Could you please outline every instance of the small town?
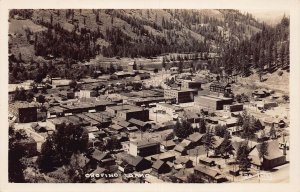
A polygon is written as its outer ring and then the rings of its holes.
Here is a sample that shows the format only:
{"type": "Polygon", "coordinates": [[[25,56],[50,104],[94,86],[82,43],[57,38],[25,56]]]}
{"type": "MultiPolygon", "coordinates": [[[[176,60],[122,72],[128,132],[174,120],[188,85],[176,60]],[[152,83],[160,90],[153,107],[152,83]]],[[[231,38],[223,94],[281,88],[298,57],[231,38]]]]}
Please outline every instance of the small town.
{"type": "MultiPolygon", "coordinates": [[[[155,57],[141,58],[136,57],[107,59],[106,64],[92,60],[74,64],[75,68],[70,68],[70,75],[78,71],[91,71],[91,73],[82,75],[78,78],[63,77],[50,72],[50,67],[39,66],[36,60],[29,64],[39,69],[36,77],[18,80],[21,72],[17,72],[13,82],[9,84],[9,156],[10,178],[14,182],[43,183],[234,183],[289,183],[289,156],[290,142],[289,137],[290,129],[288,80],[289,72],[284,66],[284,59],[278,61],[283,63],[280,67],[274,67],[275,72],[262,74],[251,68],[252,74],[246,77],[238,70],[227,71],[230,64],[219,65],[217,72],[211,67],[212,63],[220,62],[220,54],[210,52],[198,54],[168,54],[155,57]],[[281,82],[287,83],[284,88],[281,82]]],[[[19,66],[22,55],[18,58],[10,52],[10,62],[19,66]]],[[[56,56],[47,53],[46,62],[55,62],[56,56]]],[[[17,13],[10,22],[28,21],[19,18],[21,14],[17,13]]],[[[64,73],[69,73],[67,67],[62,64],[64,73]]],[[[248,59],[253,63],[255,58],[248,59]]],[[[275,66],[276,60],[272,62],[275,66]]]]}

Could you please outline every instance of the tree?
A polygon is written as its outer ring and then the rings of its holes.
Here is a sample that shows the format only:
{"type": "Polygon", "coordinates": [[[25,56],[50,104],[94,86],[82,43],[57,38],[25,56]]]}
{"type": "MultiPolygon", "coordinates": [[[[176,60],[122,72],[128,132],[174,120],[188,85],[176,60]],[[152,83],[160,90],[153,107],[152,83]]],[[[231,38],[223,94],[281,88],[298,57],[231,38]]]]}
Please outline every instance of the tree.
{"type": "Polygon", "coordinates": [[[194,173],[193,173],[187,176],[187,182],[190,183],[204,183],[203,179],[202,179],[200,174],[194,173]]]}
{"type": "Polygon", "coordinates": [[[201,118],[199,124],[199,132],[202,134],[206,133],[207,127],[206,128],[206,123],[204,119],[205,118],[201,118]]]}
{"type": "Polygon", "coordinates": [[[271,139],[275,139],[276,137],[276,132],[275,128],[274,123],[272,123],[269,133],[271,139]]]}
{"type": "Polygon", "coordinates": [[[254,124],[255,131],[258,131],[263,129],[263,125],[261,123],[259,119],[257,119],[254,124]]]}
{"type": "Polygon", "coordinates": [[[251,159],[249,157],[250,150],[249,150],[247,142],[243,142],[245,143],[242,143],[239,147],[237,151],[237,155],[236,159],[239,165],[240,170],[243,171],[248,171],[248,170],[251,166],[251,159]]]}
{"type": "Polygon", "coordinates": [[[21,183],[25,182],[25,180],[23,172],[25,168],[24,164],[21,162],[21,158],[25,155],[24,150],[17,143],[16,133],[14,129],[11,127],[9,127],[9,140],[8,159],[8,176],[9,182],[17,183],[21,183]]]}
{"type": "Polygon", "coordinates": [[[228,131],[227,132],[224,137],[224,141],[222,143],[220,147],[219,153],[222,155],[223,155],[227,156],[228,154],[232,155],[233,153],[233,148],[231,144],[230,135],[228,131]]]}
{"type": "Polygon", "coordinates": [[[136,61],[134,61],[133,66],[133,70],[137,70],[137,65],[136,61]]]}
{"type": "Polygon", "coordinates": [[[64,124],[59,125],[56,130],[53,134],[48,136],[45,142],[42,144],[41,153],[37,160],[38,166],[42,172],[48,172],[53,170],[57,167],[64,165],[70,164],[70,159],[73,154],[79,152],[86,152],[87,149],[88,137],[87,133],[83,131],[82,127],[77,125],[69,124],[62,123],[64,124]]]}
{"type": "MultiPolygon", "coordinates": [[[[264,141],[261,142],[260,145],[258,145],[259,158],[261,159],[262,158],[267,155],[268,155],[268,142],[264,140],[264,141]]],[[[263,131],[262,136],[263,139],[265,135],[265,134],[263,131]]]]}
{"type": "Polygon", "coordinates": [[[45,101],[45,96],[41,95],[40,95],[36,98],[37,102],[44,104],[42,103],[45,103],[46,99],[45,101]]]}
{"type": "Polygon", "coordinates": [[[113,138],[109,139],[106,145],[106,149],[110,151],[115,151],[113,150],[121,149],[122,147],[122,146],[120,142],[116,137],[111,137],[113,138]]]}
{"type": "Polygon", "coordinates": [[[166,61],[165,57],[163,57],[162,64],[162,68],[166,69],[164,68],[166,68],[166,61]]]}
{"type": "Polygon", "coordinates": [[[218,124],[215,128],[215,135],[220,137],[224,138],[225,135],[227,131],[227,127],[225,125],[223,126],[218,124]]]}
{"type": "Polygon", "coordinates": [[[112,74],[116,72],[116,70],[113,64],[111,62],[109,68],[109,73],[112,74]]]}
{"type": "Polygon", "coordinates": [[[69,84],[70,88],[76,89],[77,87],[77,82],[74,80],[72,80],[72,82],[71,80],[69,84]]]}
{"type": "Polygon", "coordinates": [[[176,136],[180,138],[185,138],[189,136],[189,135],[193,133],[193,129],[191,125],[188,121],[184,120],[177,120],[177,122],[176,123],[173,131],[175,135],[176,136]]]}
{"type": "Polygon", "coordinates": [[[204,144],[207,157],[208,157],[209,150],[215,147],[214,146],[214,145],[216,141],[215,137],[214,137],[212,129],[208,127],[206,133],[203,137],[204,138],[203,141],[204,144]]]}

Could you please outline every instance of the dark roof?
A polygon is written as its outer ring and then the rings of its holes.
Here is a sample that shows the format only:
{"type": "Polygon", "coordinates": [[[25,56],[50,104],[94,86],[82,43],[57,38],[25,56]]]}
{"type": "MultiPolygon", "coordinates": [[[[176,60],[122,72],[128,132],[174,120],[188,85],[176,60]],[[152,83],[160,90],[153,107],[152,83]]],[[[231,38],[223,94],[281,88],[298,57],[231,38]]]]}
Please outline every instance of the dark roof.
{"type": "Polygon", "coordinates": [[[138,165],[144,158],[139,156],[126,155],[122,157],[123,161],[124,161],[130,165],[134,166],[134,167],[138,165]]]}
{"type": "Polygon", "coordinates": [[[230,85],[228,83],[220,82],[214,81],[216,82],[213,82],[209,85],[212,86],[224,88],[230,85]]]}
{"type": "Polygon", "coordinates": [[[160,160],[157,160],[152,166],[152,168],[157,169],[161,168],[163,166],[164,162],[160,160]]]}
{"type": "Polygon", "coordinates": [[[197,165],[194,169],[202,173],[211,177],[215,178],[221,174],[217,171],[212,169],[205,166],[198,165],[198,167],[197,165]]]}

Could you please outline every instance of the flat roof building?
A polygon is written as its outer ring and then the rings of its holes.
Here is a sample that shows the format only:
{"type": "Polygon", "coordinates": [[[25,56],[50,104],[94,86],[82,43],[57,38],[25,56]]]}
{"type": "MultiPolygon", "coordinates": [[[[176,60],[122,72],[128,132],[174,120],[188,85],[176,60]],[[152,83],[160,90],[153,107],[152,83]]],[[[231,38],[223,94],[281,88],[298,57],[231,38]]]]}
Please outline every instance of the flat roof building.
{"type": "Polygon", "coordinates": [[[25,123],[32,122],[36,122],[37,120],[37,107],[27,102],[16,102],[9,105],[9,112],[16,117],[16,122],[25,123]]]}
{"type": "Polygon", "coordinates": [[[146,140],[134,141],[130,142],[129,150],[129,154],[133,155],[134,156],[139,156],[143,157],[152,155],[160,153],[160,143],[156,141],[149,139],[144,139],[146,140]]]}
{"type": "Polygon", "coordinates": [[[175,98],[177,103],[182,103],[193,102],[194,100],[194,96],[197,95],[197,90],[193,89],[165,89],[164,92],[164,97],[167,98],[175,98]]]}
{"type": "Polygon", "coordinates": [[[201,96],[195,97],[195,102],[199,105],[203,107],[208,108],[214,110],[222,110],[225,104],[226,105],[231,105],[233,101],[233,99],[231,98],[222,97],[218,97],[210,95],[203,95],[201,96]]]}

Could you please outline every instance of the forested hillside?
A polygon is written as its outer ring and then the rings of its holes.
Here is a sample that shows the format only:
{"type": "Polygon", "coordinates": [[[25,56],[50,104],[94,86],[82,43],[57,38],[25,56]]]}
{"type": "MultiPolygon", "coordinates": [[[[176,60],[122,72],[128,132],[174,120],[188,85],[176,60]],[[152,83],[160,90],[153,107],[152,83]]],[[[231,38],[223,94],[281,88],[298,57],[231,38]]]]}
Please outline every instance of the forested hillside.
{"type": "MultiPolygon", "coordinates": [[[[64,64],[64,69],[71,69],[73,64],[86,62],[100,55],[108,58],[112,57],[121,58],[125,57],[134,58],[142,57],[149,58],[168,53],[194,53],[193,58],[184,59],[200,59],[209,60],[211,70],[218,72],[219,66],[224,66],[229,73],[234,70],[241,71],[246,74],[249,67],[263,67],[261,63],[270,58],[271,52],[276,55],[277,60],[287,63],[287,57],[284,61],[278,56],[283,52],[288,53],[288,20],[273,28],[258,22],[249,14],[244,15],[237,10],[106,10],[68,10],[11,10],[9,20],[10,24],[9,31],[9,52],[10,56],[9,63],[12,81],[21,81],[27,79],[36,79],[39,72],[54,74],[62,74],[72,70],[64,70],[55,68],[56,64],[64,64]],[[214,57],[208,57],[212,53],[214,57]]],[[[268,63],[274,63],[274,58],[268,63]]]]}

